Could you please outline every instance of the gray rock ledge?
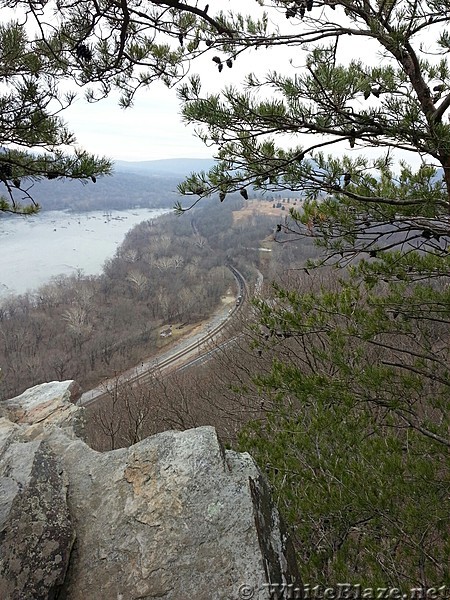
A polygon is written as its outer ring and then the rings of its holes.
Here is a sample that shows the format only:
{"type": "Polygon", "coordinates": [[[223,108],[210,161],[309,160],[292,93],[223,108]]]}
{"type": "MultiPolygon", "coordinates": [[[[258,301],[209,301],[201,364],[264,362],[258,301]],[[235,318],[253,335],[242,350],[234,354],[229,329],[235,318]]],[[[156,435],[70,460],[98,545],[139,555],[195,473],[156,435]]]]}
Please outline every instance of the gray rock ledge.
{"type": "Polygon", "coordinates": [[[54,600],[61,598],[72,600],[192,600],[264,600],[275,597],[268,583],[299,585],[298,573],[290,544],[285,535],[264,478],[249,454],[224,450],[213,427],[203,427],[182,432],[170,431],[150,437],[131,447],[103,453],[95,452],[81,440],[83,410],[69,401],[76,388],[73,381],[42,384],[0,405],[0,599],[5,600],[54,600]]]}

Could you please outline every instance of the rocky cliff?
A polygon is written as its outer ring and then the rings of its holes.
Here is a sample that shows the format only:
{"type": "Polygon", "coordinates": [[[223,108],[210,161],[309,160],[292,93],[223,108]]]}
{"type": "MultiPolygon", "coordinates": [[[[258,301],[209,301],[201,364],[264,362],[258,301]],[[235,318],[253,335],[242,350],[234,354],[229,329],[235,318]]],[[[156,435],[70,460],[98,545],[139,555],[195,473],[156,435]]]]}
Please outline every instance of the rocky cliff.
{"type": "Polygon", "coordinates": [[[39,385],[0,405],[0,599],[32,600],[66,598],[72,600],[129,600],[163,598],[169,600],[244,600],[283,597],[273,592],[289,584],[296,586],[298,582],[296,567],[264,479],[249,455],[224,450],[213,428],[206,427],[180,432],[170,431],[153,436],[129,448],[102,453],[93,450],[83,442],[83,410],[73,404],[77,390],[73,381],[64,381],[39,385]]]}

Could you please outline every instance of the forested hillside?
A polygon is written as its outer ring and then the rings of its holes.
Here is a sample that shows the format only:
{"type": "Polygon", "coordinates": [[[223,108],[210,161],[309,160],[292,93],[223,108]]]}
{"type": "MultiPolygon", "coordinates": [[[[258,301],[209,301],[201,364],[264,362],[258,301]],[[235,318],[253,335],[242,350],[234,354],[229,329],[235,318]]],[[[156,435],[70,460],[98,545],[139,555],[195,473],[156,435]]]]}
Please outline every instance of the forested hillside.
{"type": "MultiPolygon", "coordinates": [[[[179,198],[177,187],[186,176],[196,169],[209,168],[214,164],[212,160],[201,159],[169,160],[133,162],[117,161],[110,175],[100,177],[81,182],[76,180],[60,177],[35,180],[26,178],[21,181],[21,185],[40,206],[42,210],[61,210],[66,209],[80,211],[111,209],[122,209],[138,207],[161,208],[172,208],[179,198]]],[[[0,176],[0,195],[5,195],[8,191],[0,176]]],[[[12,192],[14,198],[20,202],[21,192],[12,192]]]]}
{"type": "MultiPolygon", "coordinates": [[[[447,578],[448,538],[448,356],[450,340],[448,324],[437,316],[443,307],[439,295],[446,290],[446,278],[423,281],[420,286],[400,279],[396,286],[365,284],[362,275],[377,263],[355,262],[348,274],[330,265],[315,269],[310,259],[321,262],[312,236],[291,241],[282,233],[270,253],[260,252],[258,264],[265,282],[253,303],[227,333],[235,342],[226,345],[206,363],[164,378],[156,373],[151,384],[140,388],[122,384],[112,385],[108,402],[88,408],[90,440],[99,449],[128,445],[150,434],[169,429],[182,429],[213,424],[232,447],[251,452],[269,479],[278,505],[289,527],[304,579],[323,586],[355,581],[364,587],[397,585],[403,590],[420,586],[421,576],[442,586],[447,578]],[[410,312],[401,309],[406,296],[410,312]]],[[[241,223],[242,235],[250,225],[250,219],[241,223]]]]}
{"type": "Polygon", "coordinates": [[[248,249],[275,229],[275,218],[259,216],[250,227],[233,222],[233,212],[243,205],[241,201],[229,202],[226,207],[213,203],[180,218],[172,214],[150,221],[145,221],[130,231],[114,257],[106,261],[102,276],[85,278],[82,274],[70,277],[59,277],[35,292],[5,300],[0,307],[0,363],[2,370],[0,385],[1,398],[8,398],[39,382],[55,379],[74,378],[86,389],[104,379],[137,364],[145,357],[150,356],[161,347],[160,328],[169,325],[183,325],[182,333],[209,316],[219,306],[221,297],[229,291],[234,292],[234,279],[226,265],[230,260],[243,263],[250,272],[257,258],[257,249],[248,249]]]}

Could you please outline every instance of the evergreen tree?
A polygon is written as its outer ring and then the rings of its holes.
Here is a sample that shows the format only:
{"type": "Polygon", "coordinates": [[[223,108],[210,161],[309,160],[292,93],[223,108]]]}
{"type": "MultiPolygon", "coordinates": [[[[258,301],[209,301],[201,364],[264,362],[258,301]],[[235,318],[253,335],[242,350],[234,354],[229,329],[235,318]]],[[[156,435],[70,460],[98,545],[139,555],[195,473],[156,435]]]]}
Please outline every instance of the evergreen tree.
{"type": "Polygon", "coordinates": [[[65,74],[56,64],[49,52],[37,42],[30,42],[23,25],[16,22],[0,24],[0,80],[2,87],[0,98],[0,180],[3,184],[0,197],[0,212],[12,212],[28,214],[37,211],[39,207],[34,201],[32,195],[33,181],[43,178],[54,179],[62,177],[94,181],[97,176],[110,173],[111,163],[106,158],[98,158],[78,148],[71,154],[64,152],[65,147],[75,145],[75,137],[67,128],[59,114],[75,97],[71,94],[61,94],[58,90],[58,79],[65,74]]]}
{"type": "Polygon", "coordinates": [[[250,73],[239,87],[229,86],[220,93],[203,94],[200,77],[194,76],[179,88],[185,120],[198,126],[205,143],[218,145],[219,164],[208,173],[193,174],[179,189],[196,201],[218,191],[223,202],[229,192],[293,190],[303,192],[304,203],[278,224],[275,239],[285,243],[290,237],[312,236],[323,249],[322,259],[306,264],[301,285],[274,286],[272,297],[254,302],[260,314],[253,336],[258,352],[272,361],[271,370],[253,377],[263,407],[259,419],[250,423],[241,434],[241,448],[250,450],[267,471],[297,544],[300,568],[307,580],[329,585],[345,581],[373,586],[392,585],[407,591],[410,586],[443,585],[448,579],[448,448],[448,410],[450,395],[450,215],[450,74],[448,66],[450,39],[442,24],[448,22],[450,7],[447,2],[335,0],[323,2],[274,2],[287,15],[287,31],[249,37],[242,45],[288,46],[297,50],[294,66],[285,65],[261,78],[250,73]],[[342,269],[328,281],[308,292],[308,279],[326,264],[342,269]],[[343,40],[349,38],[355,48],[368,47],[367,62],[345,53],[343,40]]]}
{"type": "Polygon", "coordinates": [[[209,16],[207,6],[201,9],[175,0],[149,2],[144,4],[140,0],[126,1],[49,2],[6,0],[0,2],[2,20],[0,26],[0,143],[0,212],[31,213],[39,209],[33,199],[33,182],[41,178],[55,179],[65,177],[95,182],[97,176],[111,173],[112,165],[108,159],[94,156],[77,147],[75,135],[68,129],[61,116],[65,108],[71,104],[81,89],[92,103],[107,96],[113,88],[121,90],[121,106],[130,106],[136,91],[158,79],[171,86],[186,74],[189,61],[209,48],[206,43],[199,49],[200,40],[209,38],[210,34],[230,37],[231,33],[221,19],[209,16]]]}
{"type": "Polygon", "coordinates": [[[232,85],[220,93],[202,95],[200,77],[194,76],[179,89],[185,121],[204,126],[200,134],[207,143],[218,144],[219,165],[208,174],[195,175],[181,187],[181,191],[202,196],[218,191],[224,194],[250,186],[263,190],[300,190],[308,200],[302,215],[291,211],[294,222],[303,224],[307,234],[318,231],[335,251],[349,256],[356,251],[368,253],[397,245],[380,235],[380,226],[387,223],[390,232],[399,231],[401,240],[414,238],[415,244],[435,250],[441,237],[450,232],[450,130],[448,120],[450,101],[450,76],[447,57],[450,49],[450,38],[442,25],[450,16],[448,2],[403,1],[387,3],[351,2],[317,2],[307,6],[302,2],[275,2],[275,6],[286,7],[287,32],[253,36],[241,44],[294,47],[298,52],[298,68],[284,64],[280,72],[271,72],[261,79],[249,74],[239,88],[232,85]],[[348,59],[348,47],[341,50],[346,37],[355,46],[367,43],[369,64],[357,58],[348,59]],[[308,142],[286,148],[286,137],[308,142]],[[369,160],[359,151],[368,149],[377,156],[369,160]],[[337,147],[332,155],[324,152],[331,147],[337,147]],[[414,169],[409,157],[420,165],[414,169]],[[310,51],[301,53],[306,43],[310,51]]]}
{"type": "MultiPolygon", "coordinates": [[[[448,412],[450,380],[449,332],[450,302],[448,282],[425,276],[420,283],[408,279],[384,281],[377,276],[375,281],[366,278],[374,263],[362,262],[314,286],[316,271],[309,271],[283,288],[274,284],[272,296],[255,303],[260,319],[252,334],[254,345],[267,367],[253,374],[253,385],[243,390],[250,398],[259,393],[262,407],[254,406],[260,417],[244,427],[240,437],[240,449],[250,451],[267,473],[283,515],[288,521],[298,553],[299,566],[305,581],[327,586],[350,581],[367,587],[391,585],[407,593],[410,587],[426,588],[448,582],[449,464],[448,412]]],[[[414,257],[415,269],[429,260],[427,255],[414,257]]],[[[401,255],[386,254],[387,270],[401,255]]]]}

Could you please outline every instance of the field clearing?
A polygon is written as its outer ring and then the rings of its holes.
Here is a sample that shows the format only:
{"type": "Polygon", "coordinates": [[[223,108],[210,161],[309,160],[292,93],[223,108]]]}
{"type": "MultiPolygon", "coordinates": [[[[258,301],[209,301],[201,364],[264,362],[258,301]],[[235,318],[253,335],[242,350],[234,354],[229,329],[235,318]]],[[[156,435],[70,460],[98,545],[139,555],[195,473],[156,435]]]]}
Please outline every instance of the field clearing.
{"type": "Polygon", "coordinates": [[[269,201],[265,200],[249,200],[245,202],[244,208],[238,211],[233,211],[233,221],[236,223],[250,218],[255,215],[262,215],[279,217],[288,214],[289,207],[293,206],[293,203],[288,204],[286,203],[282,205],[286,207],[284,211],[279,208],[273,208],[273,200],[269,201]]]}

